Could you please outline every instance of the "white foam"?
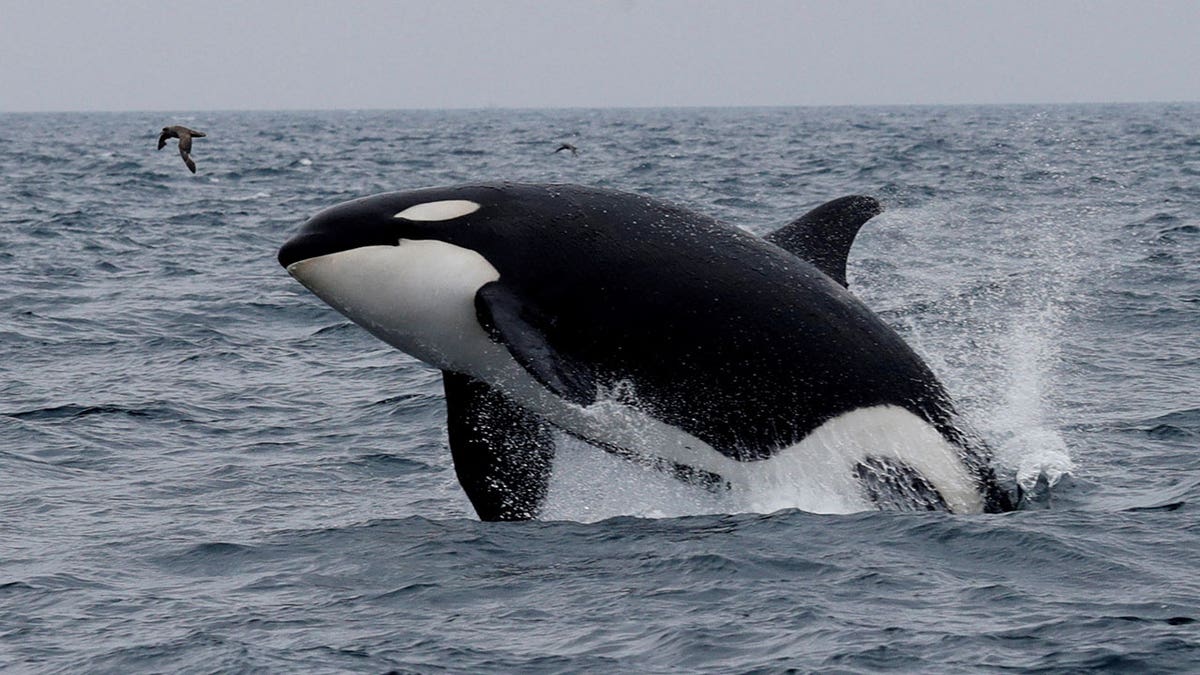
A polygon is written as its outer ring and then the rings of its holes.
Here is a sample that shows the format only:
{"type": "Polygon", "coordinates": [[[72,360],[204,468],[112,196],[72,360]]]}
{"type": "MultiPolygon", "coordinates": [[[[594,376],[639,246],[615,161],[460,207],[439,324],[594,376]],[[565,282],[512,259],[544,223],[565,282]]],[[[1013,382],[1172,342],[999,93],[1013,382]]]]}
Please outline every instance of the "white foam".
{"type": "Polygon", "coordinates": [[[1054,307],[1048,306],[1014,325],[1004,340],[1008,380],[999,414],[1007,432],[1000,434],[1000,453],[1004,462],[1016,467],[1016,478],[1021,487],[1028,492],[1044,477],[1047,487],[1052,487],[1075,469],[1064,440],[1059,432],[1045,420],[1045,378],[1058,360],[1059,326],[1054,307]]]}
{"type": "MultiPolygon", "coordinates": [[[[670,517],[716,513],[769,513],[785,509],[797,509],[816,513],[845,514],[875,509],[854,472],[857,464],[868,456],[895,459],[917,471],[936,488],[955,513],[978,513],[984,503],[956,448],[927,423],[906,410],[890,405],[856,410],[827,422],[798,444],[780,451],[767,461],[739,462],[720,456],[720,460],[704,455],[712,449],[696,450],[696,464],[710,468],[721,467],[719,474],[729,482],[729,489],[714,492],[676,480],[673,476],[622,460],[572,438],[560,444],[541,518],[592,521],[619,515],[670,517]]],[[[614,426],[625,426],[627,419],[613,420],[614,426]]]]}
{"type": "Polygon", "coordinates": [[[568,520],[582,522],[592,522],[623,515],[651,518],[670,518],[692,515],[730,512],[728,494],[712,493],[700,487],[682,482],[667,473],[634,464],[567,435],[561,433],[556,440],[556,452],[547,497],[538,516],[540,520],[568,520]]]}
{"type": "MultiPolygon", "coordinates": [[[[1082,281],[1099,272],[1093,262],[1079,255],[1080,237],[1064,237],[1061,233],[1083,225],[1083,216],[1073,215],[1064,223],[1060,212],[1040,214],[1035,205],[1020,213],[1006,214],[1004,222],[988,228],[987,237],[965,251],[946,246],[946,229],[928,227],[929,223],[958,223],[965,218],[963,205],[948,202],[936,207],[892,210],[872,223],[903,233],[905,250],[890,252],[886,259],[932,259],[929,265],[905,270],[904,303],[934,306],[938,311],[904,318],[905,339],[921,354],[955,397],[960,411],[977,426],[993,449],[1000,479],[1007,489],[1013,477],[1027,490],[1042,478],[1050,488],[1075,470],[1070,451],[1057,424],[1054,397],[1065,328],[1071,314],[1085,313],[1086,293],[1077,293],[1082,281]],[[1013,252],[1029,257],[1019,259],[1020,274],[1013,274],[1013,252]],[[946,325],[954,327],[953,334],[940,333],[946,325]]],[[[868,296],[873,278],[867,277],[856,288],[868,296]]],[[[954,227],[954,231],[973,232],[968,228],[954,227]]]]}

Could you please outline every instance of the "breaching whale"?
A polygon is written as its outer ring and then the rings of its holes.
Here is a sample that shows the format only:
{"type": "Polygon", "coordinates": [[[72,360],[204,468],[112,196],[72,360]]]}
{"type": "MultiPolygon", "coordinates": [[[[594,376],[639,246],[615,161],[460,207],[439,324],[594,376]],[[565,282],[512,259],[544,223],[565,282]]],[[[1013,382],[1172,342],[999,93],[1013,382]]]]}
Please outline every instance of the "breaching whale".
{"type": "Polygon", "coordinates": [[[278,251],[280,265],[321,299],[384,341],[443,372],[450,448],[458,480],[482,520],[522,520],[538,516],[554,465],[556,429],[624,458],[714,491],[747,489],[759,484],[786,485],[788,476],[803,475],[844,492],[853,507],[944,510],[962,514],[1011,510],[1011,497],[998,485],[987,445],[963,427],[942,385],[918,355],[845,287],[847,254],[860,227],[882,209],[872,197],[849,196],[826,203],[764,238],[646,195],[577,186],[495,183],[378,194],[336,205],[315,215],[278,251]]]}

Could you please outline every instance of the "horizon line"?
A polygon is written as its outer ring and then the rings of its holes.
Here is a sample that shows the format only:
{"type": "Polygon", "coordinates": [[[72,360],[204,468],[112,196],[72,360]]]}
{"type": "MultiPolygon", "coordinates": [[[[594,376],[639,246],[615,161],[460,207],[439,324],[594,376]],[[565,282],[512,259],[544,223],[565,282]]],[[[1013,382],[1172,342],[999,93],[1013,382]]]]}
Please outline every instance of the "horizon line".
{"type": "Polygon", "coordinates": [[[1200,100],[1165,100],[1119,100],[1109,101],[1087,100],[1063,102],[1029,101],[1025,102],[890,103],[810,104],[694,104],[660,105],[645,104],[600,106],[575,105],[563,106],[517,106],[501,105],[426,107],[394,107],[378,106],[356,107],[286,107],[276,108],[262,107],[175,109],[167,108],[119,109],[99,108],[63,109],[0,109],[0,114],[107,114],[130,113],[172,113],[177,114],[275,112],[315,113],[320,112],[467,112],[500,111],[528,112],[541,111],[628,110],[715,110],[861,108],[929,108],[1037,106],[1042,107],[1147,105],[1179,105],[1200,104],[1200,100]]]}

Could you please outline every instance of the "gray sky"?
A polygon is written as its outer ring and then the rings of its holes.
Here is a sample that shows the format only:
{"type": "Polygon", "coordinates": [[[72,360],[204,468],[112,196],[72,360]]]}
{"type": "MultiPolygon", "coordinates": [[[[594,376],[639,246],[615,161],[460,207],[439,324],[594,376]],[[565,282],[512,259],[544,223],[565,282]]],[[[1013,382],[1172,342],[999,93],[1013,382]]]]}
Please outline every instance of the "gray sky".
{"type": "Polygon", "coordinates": [[[1200,101],[1200,0],[827,0],[748,0],[741,2],[690,0],[533,1],[397,0],[183,2],[0,0],[0,111],[524,107],[587,107],[1158,101],[1200,101]]]}

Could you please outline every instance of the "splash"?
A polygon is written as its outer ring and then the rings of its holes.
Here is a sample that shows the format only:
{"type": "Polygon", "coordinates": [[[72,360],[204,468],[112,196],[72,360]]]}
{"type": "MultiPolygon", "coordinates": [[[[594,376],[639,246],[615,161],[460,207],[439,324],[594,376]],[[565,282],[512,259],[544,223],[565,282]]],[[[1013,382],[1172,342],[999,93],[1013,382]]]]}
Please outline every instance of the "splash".
{"type": "Polygon", "coordinates": [[[691,515],[730,513],[727,497],[680,481],[665,472],[616,457],[573,437],[559,433],[556,443],[555,466],[540,519],[591,522],[622,515],[652,518],[670,518],[691,515]]]}
{"type": "Polygon", "coordinates": [[[1080,223],[1059,221],[1054,214],[1038,213],[1035,206],[1026,214],[987,212],[967,200],[893,210],[875,224],[884,255],[873,259],[869,248],[863,265],[873,272],[851,286],[916,348],[946,386],[970,426],[975,427],[994,449],[999,476],[1022,495],[1022,506],[1048,503],[1056,486],[1064,486],[1076,466],[1056,420],[1055,393],[1069,321],[1082,310],[1079,289],[1090,269],[1076,238],[1062,236],[1080,223]],[[932,229],[928,224],[942,222],[947,226],[932,229]],[[976,221],[972,215],[993,220],[989,222],[976,221]]]}
{"type": "Polygon", "coordinates": [[[1007,381],[1002,389],[1002,400],[994,415],[992,426],[998,461],[1015,469],[1015,477],[1026,502],[1048,501],[1052,489],[1075,468],[1062,435],[1046,420],[1048,376],[1060,359],[1061,311],[1055,304],[1042,308],[1012,326],[1003,343],[1007,381]]]}
{"type": "MultiPolygon", "coordinates": [[[[587,521],[622,515],[669,517],[715,513],[769,513],[790,509],[827,514],[847,514],[883,508],[890,510],[950,509],[957,513],[977,513],[985,507],[968,469],[960,460],[959,451],[919,417],[895,405],[859,409],[826,422],[795,445],[777,451],[771,458],[748,462],[728,461],[717,481],[684,481],[660,464],[619,459],[574,438],[560,437],[549,490],[541,518],[587,521]]],[[[647,434],[645,446],[653,446],[654,438],[647,434]]],[[[611,424],[622,424],[620,416],[611,418],[611,424]]]]}

